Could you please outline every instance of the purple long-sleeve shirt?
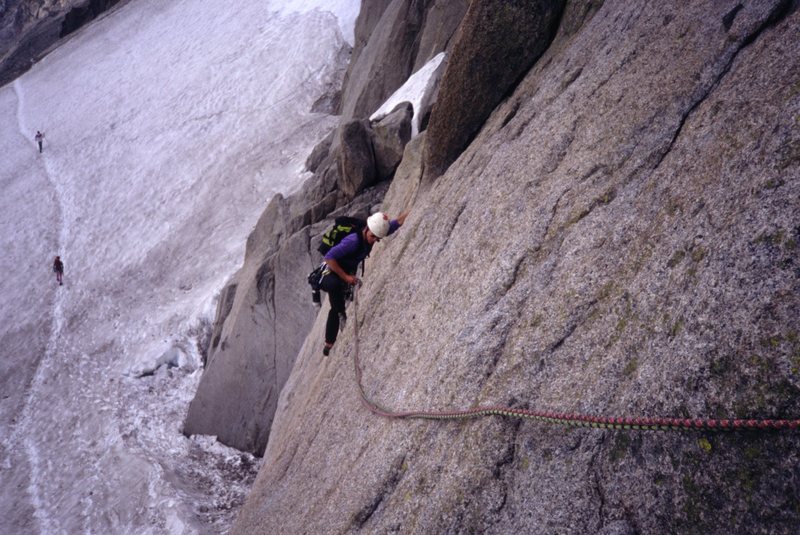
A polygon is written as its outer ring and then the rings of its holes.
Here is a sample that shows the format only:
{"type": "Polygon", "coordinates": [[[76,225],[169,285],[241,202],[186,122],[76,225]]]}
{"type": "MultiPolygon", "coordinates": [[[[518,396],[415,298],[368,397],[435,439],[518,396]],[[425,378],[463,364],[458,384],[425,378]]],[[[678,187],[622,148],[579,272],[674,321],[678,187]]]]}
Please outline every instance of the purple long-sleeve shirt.
{"type": "MultiPolygon", "coordinates": [[[[355,273],[360,263],[370,254],[372,247],[365,242],[360,235],[362,233],[352,233],[344,238],[340,243],[331,248],[324,257],[325,260],[335,260],[347,273],[351,274],[355,273]]],[[[399,223],[395,218],[389,222],[389,230],[388,235],[394,234],[400,227],[399,223]]]]}

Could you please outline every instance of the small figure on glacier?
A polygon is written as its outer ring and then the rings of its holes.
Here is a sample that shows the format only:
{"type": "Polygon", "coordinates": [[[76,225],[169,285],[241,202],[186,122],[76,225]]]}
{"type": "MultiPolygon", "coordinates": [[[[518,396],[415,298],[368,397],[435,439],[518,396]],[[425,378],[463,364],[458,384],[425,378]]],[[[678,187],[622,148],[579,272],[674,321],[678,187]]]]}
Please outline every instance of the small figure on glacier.
{"type": "Polygon", "coordinates": [[[45,136],[42,132],[37,130],[35,137],[35,141],[37,142],[39,148],[39,152],[42,153],[43,144],[43,140],[45,136]]]}
{"type": "Polygon", "coordinates": [[[63,277],[64,267],[63,263],[60,258],[60,256],[56,256],[53,265],[53,270],[56,275],[56,279],[59,285],[63,285],[63,277]]]}

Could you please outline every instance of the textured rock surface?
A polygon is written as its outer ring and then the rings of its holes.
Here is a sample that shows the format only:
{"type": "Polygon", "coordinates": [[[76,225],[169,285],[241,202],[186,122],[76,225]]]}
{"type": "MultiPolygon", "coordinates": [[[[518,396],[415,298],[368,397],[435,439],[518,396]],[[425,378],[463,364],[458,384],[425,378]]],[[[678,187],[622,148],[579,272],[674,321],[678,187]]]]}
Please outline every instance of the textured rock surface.
{"type": "Polygon", "coordinates": [[[419,37],[418,51],[411,72],[416,72],[427,62],[439,53],[451,49],[453,38],[468,8],[469,0],[427,0],[425,4],[424,19],[422,31],[419,37]]]}
{"type": "MultiPolygon", "coordinates": [[[[553,44],[445,174],[416,193],[414,207],[402,231],[379,244],[368,262],[359,318],[365,393],[396,409],[441,409],[493,404],[603,415],[800,417],[800,226],[800,13],[797,2],[673,1],[568,5],[563,27],[553,44]]],[[[320,356],[324,310],[306,341],[282,393],[261,473],[233,533],[795,533],[800,522],[800,437],[795,433],[634,432],[562,428],[497,418],[450,422],[385,420],[371,415],[360,404],[352,367],[353,331],[347,330],[328,359],[320,356]]],[[[384,205],[392,213],[414,192],[414,179],[399,177],[409,166],[401,165],[384,205]]]]}
{"type": "Polygon", "coordinates": [[[81,27],[112,7],[124,5],[130,0],[0,0],[0,86],[4,85],[23,73],[55,46],[60,43],[61,39],[81,27]]]}
{"type": "Polygon", "coordinates": [[[491,112],[548,47],[556,31],[564,6],[564,0],[485,0],[471,3],[456,37],[440,87],[429,125],[431,132],[425,154],[426,177],[437,178],[459,155],[476,134],[491,112]]]}
{"type": "Polygon", "coordinates": [[[466,8],[467,0],[381,0],[376,2],[362,2],[362,10],[356,23],[356,40],[350,65],[345,79],[341,110],[344,119],[368,117],[416,70],[441,51],[446,50],[466,8]]]}
{"type": "Polygon", "coordinates": [[[367,120],[357,120],[343,124],[338,133],[339,138],[337,159],[339,172],[339,189],[350,198],[354,197],[356,193],[373,184],[377,178],[372,142],[371,129],[367,120]]]}
{"type": "Polygon", "coordinates": [[[413,112],[413,107],[409,102],[397,104],[394,110],[385,117],[372,125],[372,142],[376,170],[379,180],[389,180],[402,159],[404,149],[411,137],[411,123],[413,112]]]}

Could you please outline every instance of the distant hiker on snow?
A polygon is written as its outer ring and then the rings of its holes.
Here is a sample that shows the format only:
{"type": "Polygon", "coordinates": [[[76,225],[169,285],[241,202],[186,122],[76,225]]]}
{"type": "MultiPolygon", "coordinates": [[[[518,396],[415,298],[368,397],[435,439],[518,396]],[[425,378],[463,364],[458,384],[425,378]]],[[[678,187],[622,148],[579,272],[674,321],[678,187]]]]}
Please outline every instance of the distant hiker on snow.
{"type": "Polygon", "coordinates": [[[56,256],[53,265],[53,270],[56,274],[56,279],[59,285],[63,285],[63,279],[64,266],[60,258],[60,256],[56,256]]]}
{"type": "Polygon", "coordinates": [[[38,144],[40,154],[42,152],[44,135],[43,133],[37,130],[37,132],[35,136],[35,140],[38,144]]]}
{"type": "Polygon", "coordinates": [[[336,340],[340,326],[346,321],[345,297],[359,281],[355,275],[359,264],[366,259],[375,243],[398,230],[403,224],[408,214],[408,210],[392,221],[386,214],[379,211],[368,218],[364,227],[358,231],[347,235],[324,255],[325,265],[319,287],[328,294],[331,307],[327,319],[323,355],[328,355],[336,340]]]}

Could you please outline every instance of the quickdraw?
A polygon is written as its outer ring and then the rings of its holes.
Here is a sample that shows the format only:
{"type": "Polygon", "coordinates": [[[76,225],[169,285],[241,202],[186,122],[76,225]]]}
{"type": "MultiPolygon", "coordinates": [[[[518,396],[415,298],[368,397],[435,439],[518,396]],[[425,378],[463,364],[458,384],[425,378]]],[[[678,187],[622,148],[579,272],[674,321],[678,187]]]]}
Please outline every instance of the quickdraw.
{"type": "Polygon", "coordinates": [[[499,406],[478,407],[469,409],[442,411],[396,411],[386,408],[371,400],[363,388],[359,352],[358,311],[358,292],[354,291],[354,362],[356,380],[362,402],[372,413],[382,417],[398,419],[415,419],[448,420],[476,418],[495,415],[513,418],[524,418],[548,424],[562,426],[643,431],[652,430],[695,430],[718,431],[769,430],[797,430],[800,426],[800,419],[692,419],[653,417],[604,417],[573,413],[565,413],[522,409],[499,406]]]}

